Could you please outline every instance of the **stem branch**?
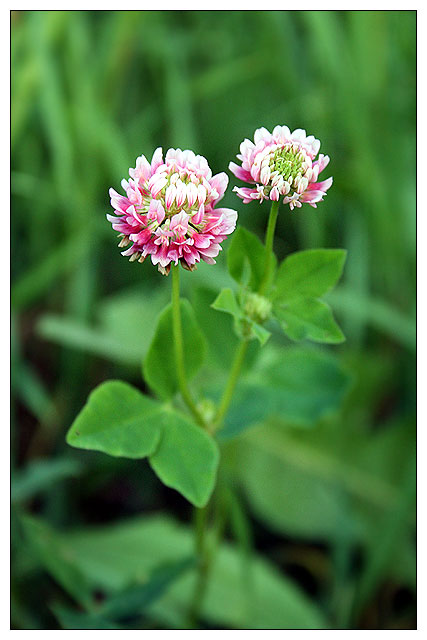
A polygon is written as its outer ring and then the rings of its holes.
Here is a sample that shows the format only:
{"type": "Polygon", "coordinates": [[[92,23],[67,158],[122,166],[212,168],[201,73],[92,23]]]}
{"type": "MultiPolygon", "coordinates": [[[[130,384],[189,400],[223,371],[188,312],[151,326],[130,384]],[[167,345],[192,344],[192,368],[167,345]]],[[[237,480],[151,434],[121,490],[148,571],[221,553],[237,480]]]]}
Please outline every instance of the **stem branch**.
{"type": "Polygon", "coordinates": [[[221,426],[222,422],[231,402],[233,393],[241,371],[249,344],[249,340],[242,340],[237,348],[228,380],[221,399],[219,407],[216,414],[214,422],[216,432],[221,426]]]}
{"type": "MultiPolygon", "coordinates": [[[[242,340],[238,346],[229,376],[214,422],[214,432],[221,428],[222,422],[231,402],[233,393],[239,377],[244,361],[248,347],[249,340],[242,340]]],[[[263,295],[268,285],[270,280],[273,261],[273,242],[279,207],[279,202],[273,201],[271,206],[266,233],[265,244],[265,250],[266,254],[264,274],[259,289],[259,294],[263,295]]]]}

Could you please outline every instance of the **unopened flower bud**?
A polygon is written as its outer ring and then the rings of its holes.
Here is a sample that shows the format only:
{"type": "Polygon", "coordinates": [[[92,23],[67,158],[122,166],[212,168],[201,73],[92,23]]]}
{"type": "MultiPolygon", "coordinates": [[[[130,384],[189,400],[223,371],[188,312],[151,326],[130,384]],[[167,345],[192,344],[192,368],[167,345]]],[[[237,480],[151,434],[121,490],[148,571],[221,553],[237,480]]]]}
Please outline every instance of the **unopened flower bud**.
{"type": "Polygon", "coordinates": [[[270,314],[272,306],[271,302],[266,298],[256,293],[250,293],[247,297],[245,302],[244,309],[245,312],[248,317],[259,324],[263,324],[268,318],[270,314]]]}

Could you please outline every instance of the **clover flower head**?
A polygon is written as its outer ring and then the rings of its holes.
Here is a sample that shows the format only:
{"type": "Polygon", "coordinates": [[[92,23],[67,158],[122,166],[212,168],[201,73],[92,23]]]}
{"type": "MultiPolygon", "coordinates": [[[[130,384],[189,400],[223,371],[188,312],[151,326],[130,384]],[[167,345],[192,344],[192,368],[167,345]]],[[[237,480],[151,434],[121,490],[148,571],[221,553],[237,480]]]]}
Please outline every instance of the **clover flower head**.
{"type": "Polygon", "coordinates": [[[277,125],[271,134],[265,127],[255,130],[254,142],[245,138],[240,147],[240,154],[236,157],[242,162],[241,166],[231,162],[228,167],[238,179],[256,186],[254,187],[235,187],[234,190],[245,204],[255,200],[268,200],[277,201],[283,196],[283,202],[289,204],[292,211],[295,207],[300,208],[305,202],[316,208],[318,202],[322,200],[333,181],[332,177],[319,182],[317,177],[330,161],[329,157],[321,154],[316,159],[321,143],[311,135],[307,137],[305,129],[297,129],[291,133],[289,127],[277,125]]]}
{"type": "Polygon", "coordinates": [[[189,270],[194,270],[201,259],[210,264],[214,264],[224,239],[236,228],[237,212],[226,208],[215,208],[228,186],[228,177],[224,172],[213,176],[206,159],[189,150],[169,149],[163,159],[162,148],[157,148],[150,164],[143,154],[136,161],[136,167],[129,170],[130,179],[121,183],[127,196],[122,196],[113,189],[109,192],[115,216],[107,214],[107,218],[112,224],[113,229],[119,232],[121,248],[128,247],[121,253],[132,261],[143,262],[148,255],[164,276],[170,272],[171,264],[180,265],[189,270]]]}

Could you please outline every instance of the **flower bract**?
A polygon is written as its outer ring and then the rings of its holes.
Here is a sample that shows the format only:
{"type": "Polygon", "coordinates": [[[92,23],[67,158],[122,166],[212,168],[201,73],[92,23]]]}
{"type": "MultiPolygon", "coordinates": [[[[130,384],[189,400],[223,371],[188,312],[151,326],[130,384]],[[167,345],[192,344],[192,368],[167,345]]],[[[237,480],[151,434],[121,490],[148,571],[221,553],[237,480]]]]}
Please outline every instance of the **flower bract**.
{"type": "Polygon", "coordinates": [[[229,168],[236,177],[255,186],[251,187],[235,187],[234,190],[245,204],[255,200],[268,200],[277,201],[281,198],[293,209],[307,203],[314,207],[322,200],[333,181],[332,177],[318,182],[318,176],[330,161],[329,156],[321,154],[316,159],[321,143],[311,135],[307,136],[305,130],[297,129],[291,133],[289,127],[277,125],[271,134],[265,127],[255,130],[254,142],[245,138],[240,147],[240,154],[236,157],[242,162],[240,166],[231,161],[229,168]]]}
{"type": "Polygon", "coordinates": [[[114,189],[110,189],[111,202],[115,215],[106,215],[121,238],[119,247],[128,247],[121,253],[132,261],[143,262],[148,255],[161,273],[168,275],[172,263],[181,265],[189,270],[193,270],[201,259],[210,264],[214,264],[223,240],[236,228],[237,212],[226,208],[215,208],[228,186],[228,177],[224,172],[213,176],[206,159],[189,150],[169,149],[163,159],[162,148],[157,148],[150,163],[143,154],[136,161],[136,167],[129,170],[130,179],[121,182],[126,195],[120,195],[114,189]]]}

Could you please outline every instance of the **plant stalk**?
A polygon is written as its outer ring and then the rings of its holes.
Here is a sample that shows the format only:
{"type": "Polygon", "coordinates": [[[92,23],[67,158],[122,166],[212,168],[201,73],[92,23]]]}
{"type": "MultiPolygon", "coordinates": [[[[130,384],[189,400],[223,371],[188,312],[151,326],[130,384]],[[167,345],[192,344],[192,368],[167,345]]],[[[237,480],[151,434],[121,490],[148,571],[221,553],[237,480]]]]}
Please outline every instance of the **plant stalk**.
{"type": "MultiPolygon", "coordinates": [[[[190,628],[197,628],[199,618],[208,581],[208,577],[211,561],[211,556],[207,543],[207,526],[208,504],[203,509],[195,508],[195,544],[198,561],[198,571],[192,604],[190,609],[189,622],[190,628]]],[[[213,434],[221,428],[224,418],[230,406],[235,388],[243,366],[250,340],[242,339],[238,345],[227,382],[213,423],[213,434]]],[[[176,356],[180,381],[180,387],[183,397],[193,414],[196,409],[189,393],[186,381],[184,368],[181,323],[179,311],[179,277],[178,268],[173,268],[174,327],[176,327],[175,334],[176,356]]],[[[273,242],[278,213],[279,202],[272,202],[266,233],[265,243],[266,257],[265,268],[259,291],[260,296],[264,293],[270,281],[273,262],[273,242]]]]}
{"type": "MultiPolygon", "coordinates": [[[[222,422],[231,402],[233,393],[241,371],[249,344],[249,340],[242,340],[238,346],[227,383],[214,421],[214,432],[221,428],[222,422]]],[[[279,207],[279,202],[273,201],[271,206],[265,240],[265,246],[266,256],[264,274],[259,289],[259,294],[263,295],[268,285],[270,280],[273,261],[273,243],[279,207]]]]}
{"type": "Polygon", "coordinates": [[[279,207],[279,201],[272,201],[265,239],[265,244],[266,256],[264,274],[260,285],[259,292],[260,296],[264,294],[270,280],[273,261],[273,246],[274,236],[278,213],[279,207]]]}
{"type": "Polygon", "coordinates": [[[179,388],[184,401],[193,416],[200,426],[205,427],[205,423],[191,395],[188,385],[186,376],[184,356],[184,348],[181,317],[180,306],[180,265],[172,265],[172,309],[173,327],[174,349],[179,388]]]}
{"type": "Polygon", "coordinates": [[[242,340],[239,344],[237,348],[230,373],[214,421],[214,431],[217,431],[222,426],[222,422],[231,402],[234,391],[242,368],[249,344],[249,340],[242,340]]]}
{"type": "Polygon", "coordinates": [[[220,546],[226,523],[227,515],[227,505],[224,499],[223,492],[218,486],[215,492],[214,524],[208,537],[208,521],[209,511],[213,503],[212,498],[205,507],[198,509],[196,508],[194,512],[196,554],[198,559],[198,573],[195,584],[193,598],[189,614],[189,626],[196,629],[200,619],[212,565],[216,554],[220,546]]]}

